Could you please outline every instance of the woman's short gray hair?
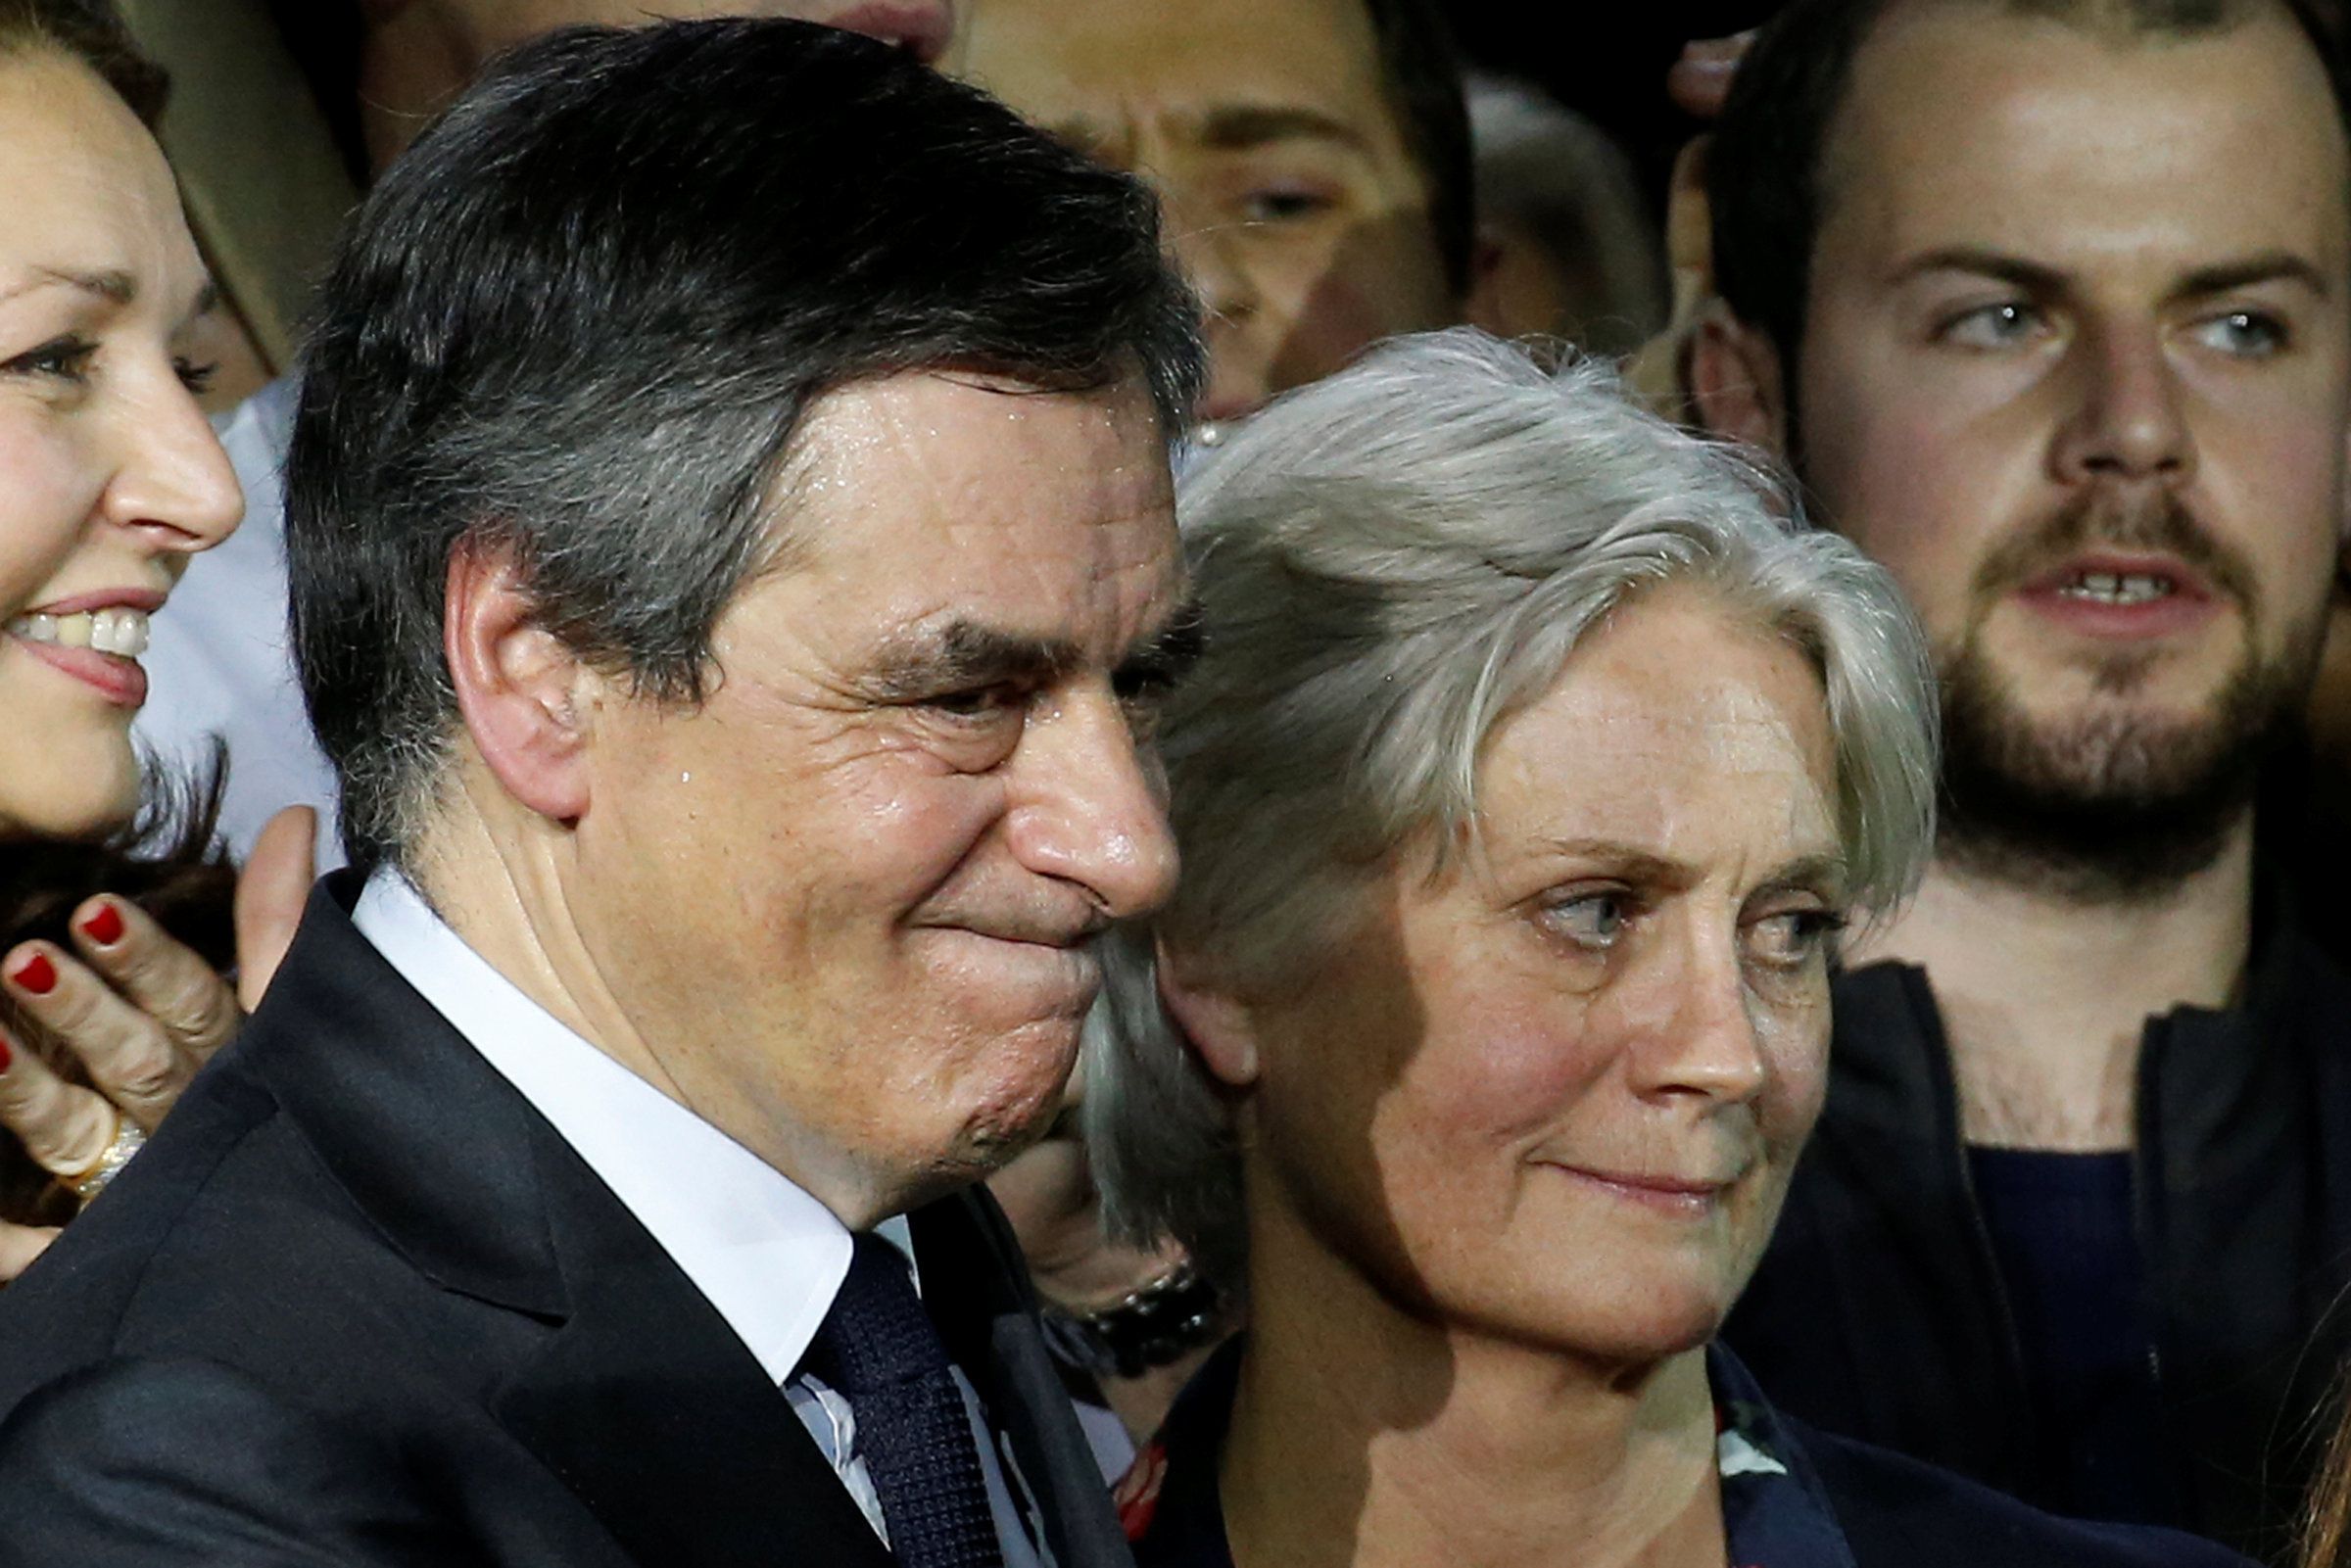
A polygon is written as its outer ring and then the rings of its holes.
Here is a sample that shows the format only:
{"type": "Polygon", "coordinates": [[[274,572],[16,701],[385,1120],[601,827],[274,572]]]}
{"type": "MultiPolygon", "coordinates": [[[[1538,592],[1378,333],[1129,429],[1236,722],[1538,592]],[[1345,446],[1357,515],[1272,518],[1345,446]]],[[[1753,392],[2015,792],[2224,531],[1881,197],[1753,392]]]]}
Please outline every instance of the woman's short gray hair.
{"type": "MultiPolygon", "coordinates": [[[[1885,914],[1913,889],[1932,840],[1936,694],[1922,638],[1888,575],[1842,539],[1803,526],[1776,480],[1738,451],[1679,430],[1629,404],[1607,365],[1583,360],[1548,370],[1525,350],[1463,329],[1393,340],[1343,372],[1280,399],[1185,466],[1177,504],[1206,632],[1206,655],[1173,699],[1162,733],[1181,883],[1152,929],[1224,986],[1245,994],[1294,978],[1337,935],[1395,849],[1430,829],[1439,851],[1474,835],[1478,757],[1497,722],[1549,688],[1584,635],[1628,596],[1666,582],[1698,585],[1803,652],[1821,674],[1835,748],[1841,830],[1856,908],[1885,914]]],[[[1149,958],[1153,930],[1129,929],[1110,938],[1105,992],[1087,1026],[1084,1123],[1115,1228],[1133,1239],[1173,1234],[1226,1283],[1238,1282],[1239,1189],[1225,1104],[1159,1004],[1149,958]]]]}

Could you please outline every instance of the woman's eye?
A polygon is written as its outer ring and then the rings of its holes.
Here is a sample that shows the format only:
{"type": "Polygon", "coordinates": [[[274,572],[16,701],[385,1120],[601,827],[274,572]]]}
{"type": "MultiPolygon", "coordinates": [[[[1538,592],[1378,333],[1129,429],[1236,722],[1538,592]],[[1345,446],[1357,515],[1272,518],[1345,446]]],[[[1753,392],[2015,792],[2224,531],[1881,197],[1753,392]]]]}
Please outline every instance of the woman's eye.
{"type": "Polygon", "coordinates": [[[90,362],[97,353],[98,345],[90,340],[74,336],[57,338],[0,363],[0,374],[47,378],[78,383],[86,378],[90,362]]]}
{"type": "Polygon", "coordinates": [[[201,397],[212,387],[221,367],[218,361],[196,363],[184,357],[175,357],[172,362],[174,373],[184,388],[192,395],[201,397]]]}
{"type": "Polygon", "coordinates": [[[1946,319],[1938,330],[1940,340],[1959,347],[1988,350],[2005,349],[2034,339],[2045,329],[2045,320],[2037,308],[2019,301],[2003,301],[1968,309],[1946,319]]]}
{"type": "Polygon", "coordinates": [[[1332,199],[1323,191],[1295,187],[1281,187],[1251,191],[1242,199],[1242,213],[1247,221],[1255,223],[1276,223],[1299,220],[1319,214],[1332,205],[1332,199]]]}
{"type": "Polygon", "coordinates": [[[1751,943],[1758,957],[1767,963],[1784,967],[1800,966],[1828,953],[1847,925],[1847,918],[1837,910],[1806,909],[1782,912],[1761,918],[1751,926],[1751,943]]]}
{"type": "Polygon", "coordinates": [[[1544,905],[1543,919],[1554,931],[1579,946],[1596,950],[1608,949],[1620,936],[1633,912],[1630,896],[1619,890],[1604,890],[1562,898],[1544,905]]]}

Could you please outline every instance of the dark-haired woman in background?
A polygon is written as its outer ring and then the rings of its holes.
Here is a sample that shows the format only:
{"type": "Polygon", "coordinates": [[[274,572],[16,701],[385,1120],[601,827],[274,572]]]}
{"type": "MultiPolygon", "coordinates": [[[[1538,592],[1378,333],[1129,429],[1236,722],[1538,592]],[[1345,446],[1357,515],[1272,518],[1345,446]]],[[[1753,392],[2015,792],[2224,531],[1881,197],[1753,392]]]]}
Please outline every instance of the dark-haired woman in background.
{"type": "Polygon", "coordinates": [[[37,1222],[61,1219],[119,1168],[205,1055],[236,1025],[235,998],[188,947],[165,942],[145,902],[216,966],[226,965],[230,871],[211,860],[202,805],[165,847],[131,852],[143,777],[128,732],[147,686],[139,661],[149,627],[191,553],[216,545],[235,526],[243,506],[230,467],[193,397],[205,377],[190,345],[214,298],[168,168],[148,127],[161,102],[161,75],[139,59],[112,16],[87,0],[0,0],[0,939],[18,942],[0,962],[0,1120],[18,1139],[0,1139],[0,1281],[16,1274],[47,1239],[37,1222]]]}

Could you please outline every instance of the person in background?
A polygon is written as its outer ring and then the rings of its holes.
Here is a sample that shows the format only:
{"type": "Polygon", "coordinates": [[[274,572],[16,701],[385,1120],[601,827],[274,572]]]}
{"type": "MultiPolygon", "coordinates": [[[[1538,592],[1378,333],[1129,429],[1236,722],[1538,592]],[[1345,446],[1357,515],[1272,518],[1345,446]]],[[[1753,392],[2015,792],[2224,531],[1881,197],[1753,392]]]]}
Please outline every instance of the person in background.
{"type": "Polygon", "coordinates": [[[1177,9],[1071,0],[987,0],[972,9],[949,67],[1046,129],[1114,166],[1140,173],[1159,194],[1176,256],[1203,302],[1212,377],[1198,414],[1210,427],[1245,414],[1278,392],[1324,376],[1387,335],[1477,319],[1481,279],[1469,133],[1459,65],[1434,0],[1206,0],[1177,9]]]}
{"type": "Polygon", "coordinates": [[[1599,127],[1526,84],[1481,75],[1469,81],[1467,101],[1474,154],[1479,238],[1489,257],[1484,326],[1506,337],[1560,337],[1588,354],[1617,358],[1638,349],[1666,326],[1666,272],[1660,238],[1628,158],[1599,127]]]}
{"type": "Polygon", "coordinates": [[[1769,482],[1736,454],[1633,410],[1593,363],[1548,374],[1517,349],[1466,332],[1400,340],[1274,404],[1186,469],[1177,496],[1206,650],[1161,732],[1183,879],[1161,917],[1121,928],[1087,1050],[1086,1118],[1115,1214],[1142,1236],[1170,1228],[1223,1280],[1244,1283],[1251,1323],[1192,1382],[1121,1497],[1142,1568],[1230,1568],[1233,1563],[1721,1568],[2039,1568],[2236,1562],[2219,1546],[2157,1531],[2058,1522],[1977,1485],[1786,1422],[1713,1335],[1764,1246],[1824,1083],[1836,931],[1890,912],[1914,881],[1931,844],[1934,707],[1922,643],[1889,578],[1845,542],[1791,521],[1769,482]]]}
{"type": "Polygon", "coordinates": [[[976,0],[332,0],[357,7],[360,15],[360,46],[354,94],[368,165],[380,174],[425,125],[470,84],[497,54],[559,27],[584,24],[633,26],[654,21],[740,16],[783,16],[842,27],[895,44],[929,65],[948,60],[976,0]]]}
{"type": "MultiPolygon", "coordinates": [[[[216,968],[231,966],[231,874],[213,851],[204,784],[149,774],[132,746],[131,720],[148,698],[147,634],[191,556],[228,538],[243,504],[227,461],[195,401],[208,367],[191,355],[215,294],[183,217],[171,175],[149,130],[167,85],[104,7],[77,0],[0,0],[0,195],[12,216],[0,233],[0,705],[13,738],[0,765],[0,1284],[16,1276],[53,1237],[53,1224],[107,1182],[242,1015],[216,968]],[[160,915],[195,946],[160,943],[160,915]]],[[[245,924],[268,927],[308,881],[304,868],[266,860],[244,897],[245,924]]],[[[245,949],[257,976],[274,960],[257,941],[245,949]]]]}
{"type": "Polygon", "coordinates": [[[2297,885],[2296,827],[2255,800],[2309,693],[2342,525],[2351,408],[2351,164],[2330,55],[2284,3],[2008,5],[2004,0],[1797,0],[1759,37],[1740,68],[1708,157],[1716,306],[1691,347],[1690,379],[1705,424],[1785,457],[1818,517],[1888,566],[1926,624],[1942,681],[1944,814],[1925,888],[1903,917],[1853,948],[1840,983],[1828,1105],[1771,1251],[1726,1334],[1781,1402],[1803,1418],[1958,1469],[2062,1512],[2181,1524],[2266,1555],[2282,1548],[2308,1466],[2310,1418],[2351,1328],[2351,982],[2310,940],[2298,903],[2332,891],[2297,885]]]}

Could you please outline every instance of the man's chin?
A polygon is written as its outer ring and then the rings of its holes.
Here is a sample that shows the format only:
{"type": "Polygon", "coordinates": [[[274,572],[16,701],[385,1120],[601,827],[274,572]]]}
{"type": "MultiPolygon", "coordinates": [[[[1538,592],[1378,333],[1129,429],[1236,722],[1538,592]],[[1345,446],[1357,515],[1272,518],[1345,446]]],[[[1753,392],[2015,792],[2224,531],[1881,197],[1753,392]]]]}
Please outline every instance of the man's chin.
{"type": "Polygon", "coordinates": [[[2262,763],[2290,733],[2291,711],[2277,707],[2274,693],[2252,701],[2238,689],[2186,712],[2159,700],[2093,697],[2063,713],[2025,711],[2001,692],[1946,681],[1944,711],[1943,811],[1939,844],[1944,859],[1962,870],[2087,903],[2130,903],[2159,896],[2219,859],[2249,816],[2262,763]]]}

